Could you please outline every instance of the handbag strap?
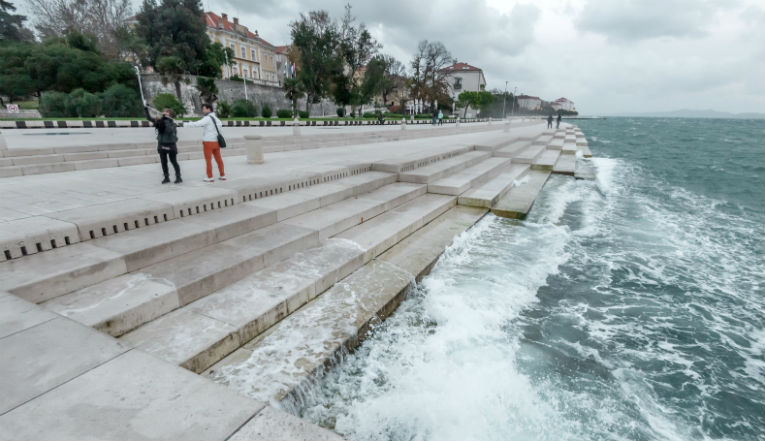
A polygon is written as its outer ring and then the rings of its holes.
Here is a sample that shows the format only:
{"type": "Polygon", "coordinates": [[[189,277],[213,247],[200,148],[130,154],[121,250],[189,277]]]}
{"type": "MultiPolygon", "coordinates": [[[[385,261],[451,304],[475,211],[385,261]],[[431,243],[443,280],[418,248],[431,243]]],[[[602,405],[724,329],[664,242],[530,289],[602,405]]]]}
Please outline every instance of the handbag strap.
{"type": "Polygon", "coordinates": [[[208,113],[207,117],[208,115],[211,119],[218,135],[218,136],[222,136],[221,135],[216,123],[215,124],[215,119],[210,115],[208,113]]]}

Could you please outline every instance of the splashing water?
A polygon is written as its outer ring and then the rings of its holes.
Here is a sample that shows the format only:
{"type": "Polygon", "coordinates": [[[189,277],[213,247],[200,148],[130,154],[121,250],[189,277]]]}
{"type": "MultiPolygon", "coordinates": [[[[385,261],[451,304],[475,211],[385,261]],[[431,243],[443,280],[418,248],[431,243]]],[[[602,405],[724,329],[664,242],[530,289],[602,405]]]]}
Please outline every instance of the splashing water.
{"type": "Polygon", "coordinates": [[[727,142],[725,151],[739,151],[765,163],[761,127],[728,123],[626,119],[592,122],[582,130],[591,138],[591,150],[604,158],[593,160],[599,178],[592,183],[553,175],[526,221],[519,222],[488,216],[454,241],[428,276],[412,290],[403,305],[352,354],[332,370],[300,406],[298,414],[355,440],[380,439],[703,439],[708,438],[765,439],[765,241],[765,176],[735,155],[720,161],[721,137],[737,135],[740,143],[727,142]],[[639,146],[621,138],[626,127],[637,133],[650,129],[656,142],[639,146]],[[729,185],[728,192],[709,185],[700,171],[713,161],[718,174],[706,176],[729,185]],[[691,148],[682,143],[693,144],[693,155],[677,155],[691,148]],[[752,172],[748,182],[734,178],[752,172]]]}

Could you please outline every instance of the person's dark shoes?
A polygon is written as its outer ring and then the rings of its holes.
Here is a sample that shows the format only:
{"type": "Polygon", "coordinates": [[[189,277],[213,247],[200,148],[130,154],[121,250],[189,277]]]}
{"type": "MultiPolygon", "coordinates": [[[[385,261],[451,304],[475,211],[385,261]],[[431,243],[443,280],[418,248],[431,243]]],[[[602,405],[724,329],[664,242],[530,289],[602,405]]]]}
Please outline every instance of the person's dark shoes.
{"type": "Polygon", "coordinates": [[[171,182],[168,176],[165,176],[162,182],[160,183],[165,184],[166,184],[171,182]]]}
{"type": "Polygon", "coordinates": [[[183,181],[180,176],[177,176],[174,182],[175,184],[179,184],[183,182],[183,181]]]}

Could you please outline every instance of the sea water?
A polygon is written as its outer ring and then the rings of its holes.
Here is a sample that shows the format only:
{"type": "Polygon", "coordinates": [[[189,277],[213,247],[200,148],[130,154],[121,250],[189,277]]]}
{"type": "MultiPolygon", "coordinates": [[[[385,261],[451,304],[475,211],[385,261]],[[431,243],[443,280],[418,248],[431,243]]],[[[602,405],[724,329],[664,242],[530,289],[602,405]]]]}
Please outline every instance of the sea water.
{"type": "Polygon", "coordinates": [[[489,215],[454,241],[425,280],[413,288],[399,309],[323,379],[304,402],[296,403],[298,414],[354,440],[668,439],[765,439],[765,122],[753,120],[614,118],[577,122],[589,140],[598,179],[581,182],[565,176],[551,176],[526,221],[514,221],[489,215]]]}

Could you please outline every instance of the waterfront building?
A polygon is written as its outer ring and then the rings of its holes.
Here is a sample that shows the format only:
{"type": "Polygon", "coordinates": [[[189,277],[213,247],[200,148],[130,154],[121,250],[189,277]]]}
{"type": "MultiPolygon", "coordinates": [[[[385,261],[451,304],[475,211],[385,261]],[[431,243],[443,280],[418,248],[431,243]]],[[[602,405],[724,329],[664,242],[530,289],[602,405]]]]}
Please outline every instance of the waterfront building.
{"type": "Polygon", "coordinates": [[[537,111],[542,109],[542,101],[539,97],[526,95],[518,95],[517,100],[519,109],[524,110],[533,111],[537,111]]]}
{"type": "Polygon", "coordinates": [[[207,33],[212,42],[217,42],[232,49],[235,55],[233,60],[229,60],[228,66],[222,66],[222,78],[229,78],[236,75],[242,78],[253,80],[276,86],[280,85],[277,48],[259,36],[258,31],[252,32],[235,17],[230,21],[227,14],[222,12],[221,16],[209,11],[204,13],[207,27],[207,33]]]}
{"type": "MultiPolygon", "coordinates": [[[[455,59],[453,64],[439,71],[444,75],[444,78],[447,83],[447,93],[451,96],[454,101],[457,101],[459,94],[467,91],[476,92],[485,90],[486,86],[486,81],[482,69],[463,62],[459,62],[455,59]]],[[[464,116],[471,117],[475,116],[473,109],[469,107],[464,116]]]]}
{"type": "Polygon", "coordinates": [[[551,103],[551,107],[556,111],[562,110],[565,111],[576,111],[575,106],[573,102],[564,97],[562,97],[551,103]]]}

